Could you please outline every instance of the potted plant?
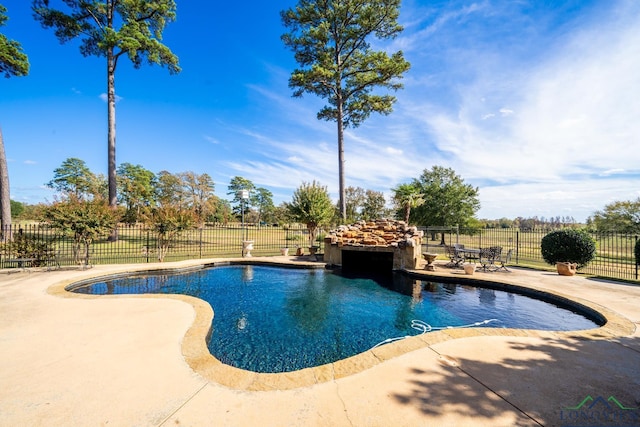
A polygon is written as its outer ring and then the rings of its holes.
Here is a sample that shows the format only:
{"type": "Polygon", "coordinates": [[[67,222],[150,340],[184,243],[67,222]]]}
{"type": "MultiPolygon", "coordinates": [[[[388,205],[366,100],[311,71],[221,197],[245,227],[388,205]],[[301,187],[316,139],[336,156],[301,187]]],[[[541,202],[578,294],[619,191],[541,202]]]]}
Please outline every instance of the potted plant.
{"type": "Polygon", "coordinates": [[[466,275],[473,275],[476,269],[476,264],[474,263],[466,263],[462,265],[466,275]]]}
{"type": "Polygon", "coordinates": [[[543,259],[549,264],[555,264],[559,275],[574,275],[577,270],[585,266],[594,259],[596,251],[596,245],[594,240],[585,230],[565,229],[561,229],[549,233],[542,238],[541,243],[541,250],[543,259]]]}

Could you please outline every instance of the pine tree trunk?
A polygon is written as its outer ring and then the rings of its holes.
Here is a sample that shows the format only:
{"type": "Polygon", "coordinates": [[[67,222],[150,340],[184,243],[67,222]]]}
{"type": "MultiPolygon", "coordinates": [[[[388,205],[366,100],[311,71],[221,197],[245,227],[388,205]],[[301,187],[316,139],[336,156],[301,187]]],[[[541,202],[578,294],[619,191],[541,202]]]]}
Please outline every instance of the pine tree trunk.
{"type": "MultiPolygon", "coordinates": [[[[108,54],[107,63],[107,74],[108,86],[107,90],[108,106],[108,170],[107,174],[108,180],[108,189],[109,205],[113,210],[117,209],[116,153],[116,107],[115,84],[115,70],[116,60],[111,49],[108,54]]],[[[117,229],[116,225],[108,239],[111,242],[118,240],[117,229]]]]}
{"type": "Polygon", "coordinates": [[[339,90],[337,98],[337,114],[338,148],[339,170],[339,205],[340,213],[343,223],[346,223],[346,193],[345,186],[344,163],[345,163],[344,156],[344,135],[343,112],[343,103],[340,91],[339,90]]]}
{"type": "Polygon", "coordinates": [[[3,139],[2,131],[0,128],[0,224],[2,232],[2,237],[5,242],[12,240],[11,229],[11,215],[10,190],[8,170],[3,139]]]}

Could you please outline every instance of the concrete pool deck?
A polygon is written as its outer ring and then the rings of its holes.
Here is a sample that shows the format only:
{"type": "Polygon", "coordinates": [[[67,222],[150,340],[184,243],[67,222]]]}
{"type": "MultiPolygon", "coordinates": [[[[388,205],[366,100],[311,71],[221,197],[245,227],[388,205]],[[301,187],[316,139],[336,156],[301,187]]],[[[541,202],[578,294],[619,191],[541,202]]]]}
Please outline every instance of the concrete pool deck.
{"type": "MultiPolygon", "coordinates": [[[[602,328],[576,332],[551,332],[485,328],[442,331],[404,340],[325,367],[286,374],[253,374],[227,367],[201,352],[211,308],[194,298],[177,296],[81,296],[63,291],[65,285],[90,277],[157,268],[188,268],[215,260],[199,260],[179,263],[99,266],[86,270],[0,272],[0,426],[257,426],[527,426],[600,425],[605,426],[640,425],[640,285],[513,268],[511,273],[475,273],[474,279],[518,285],[569,297],[604,314],[609,322],[602,328]]],[[[436,276],[469,279],[460,272],[439,267],[436,276]]],[[[294,256],[251,260],[301,264],[294,256]]],[[[415,271],[428,277],[432,273],[415,271]]]]}

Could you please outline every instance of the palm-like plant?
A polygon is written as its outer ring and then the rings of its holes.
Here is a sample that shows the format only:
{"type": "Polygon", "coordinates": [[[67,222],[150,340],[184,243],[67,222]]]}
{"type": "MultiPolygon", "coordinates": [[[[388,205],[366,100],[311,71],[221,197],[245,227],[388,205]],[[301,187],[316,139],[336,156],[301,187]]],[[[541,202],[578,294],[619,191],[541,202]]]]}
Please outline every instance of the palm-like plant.
{"type": "Polygon", "coordinates": [[[394,192],[393,198],[394,202],[404,211],[404,220],[408,225],[411,210],[425,203],[424,195],[420,192],[418,188],[411,184],[401,184],[391,190],[394,192]]]}

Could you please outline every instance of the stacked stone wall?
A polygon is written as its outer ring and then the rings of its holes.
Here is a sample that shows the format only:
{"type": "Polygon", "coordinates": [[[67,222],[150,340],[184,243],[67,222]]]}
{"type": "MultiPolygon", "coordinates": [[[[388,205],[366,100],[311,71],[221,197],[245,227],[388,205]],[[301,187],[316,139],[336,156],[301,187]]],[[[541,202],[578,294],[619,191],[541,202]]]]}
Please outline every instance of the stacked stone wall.
{"type": "Polygon", "coordinates": [[[423,233],[414,226],[409,226],[403,221],[384,219],[374,221],[362,221],[349,225],[341,225],[336,229],[329,232],[324,241],[325,245],[325,262],[332,265],[342,265],[342,258],[341,253],[342,249],[349,250],[387,252],[393,252],[394,256],[393,269],[413,269],[417,268],[421,253],[421,244],[423,233]]]}

